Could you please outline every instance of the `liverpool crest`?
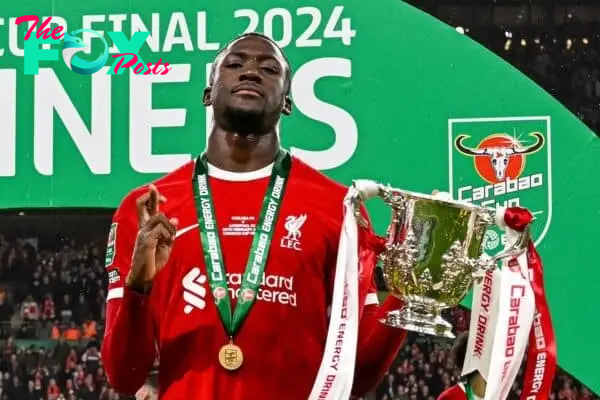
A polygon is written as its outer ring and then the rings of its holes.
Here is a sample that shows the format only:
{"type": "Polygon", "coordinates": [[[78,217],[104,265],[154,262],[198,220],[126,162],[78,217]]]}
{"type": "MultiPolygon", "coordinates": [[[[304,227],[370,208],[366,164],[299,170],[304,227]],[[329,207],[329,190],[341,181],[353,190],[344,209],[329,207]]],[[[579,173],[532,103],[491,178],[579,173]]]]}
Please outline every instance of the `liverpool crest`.
{"type": "MultiPolygon", "coordinates": [[[[450,191],[455,199],[465,201],[492,208],[518,206],[527,208],[534,214],[536,221],[532,228],[532,236],[537,246],[542,241],[549,228],[552,215],[552,202],[550,117],[513,117],[454,119],[449,120],[449,179],[450,191]]],[[[496,254],[504,247],[504,233],[495,227],[486,233],[483,246],[489,254],[496,254]]]]}

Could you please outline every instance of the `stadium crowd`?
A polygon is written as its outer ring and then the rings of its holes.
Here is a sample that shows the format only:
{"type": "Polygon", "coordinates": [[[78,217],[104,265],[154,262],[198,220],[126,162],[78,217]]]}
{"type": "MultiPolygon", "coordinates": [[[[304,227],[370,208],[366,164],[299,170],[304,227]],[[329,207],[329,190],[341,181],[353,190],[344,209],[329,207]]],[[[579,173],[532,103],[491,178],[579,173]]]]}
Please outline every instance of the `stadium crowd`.
{"type": "MultiPolygon", "coordinates": [[[[409,335],[407,343],[399,354],[395,363],[381,383],[376,392],[375,400],[435,400],[441,392],[460,381],[460,371],[455,367],[451,358],[450,346],[448,342],[417,335],[409,335]]],[[[564,372],[560,371],[555,378],[550,400],[597,400],[589,390],[564,372]]],[[[461,308],[456,308],[446,317],[453,322],[457,333],[467,330],[470,316],[468,310],[461,308]]],[[[518,400],[520,395],[520,384],[523,380],[522,369],[514,384],[508,399],[513,400],[518,400]]]]}
{"type": "MultiPolygon", "coordinates": [[[[40,249],[35,241],[0,236],[0,400],[113,400],[126,399],[111,389],[103,369],[99,351],[104,313],[106,278],[103,266],[103,246],[91,243],[79,247],[71,243],[58,250],[40,249]]],[[[459,374],[449,357],[450,343],[429,337],[410,334],[404,348],[372,398],[379,400],[431,400],[459,379],[459,374]]],[[[595,399],[588,390],[563,372],[557,374],[552,400],[590,400],[595,399]]],[[[455,308],[447,317],[452,320],[457,331],[468,330],[469,316],[467,309],[455,308]]],[[[518,394],[518,384],[514,385],[514,395],[518,394]]]]}
{"type": "MultiPolygon", "coordinates": [[[[533,80],[577,116],[600,137],[600,23],[593,22],[583,23],[573,19],[550,30],[546,25],[541,27],[518,25],[513,27],[496,25],[467,28],[465,34],[484,45],[533,80]]],[[[466,28],[459,27],[462,32],[466,28]]]]}
{"type": "Polygon", "coordinates": [[[106,400],[119,398],[107,385],[99,353],[99,341],[104,312],[106,282],[101,248],[93,245],[87,245],[76,249],[72,246],[66,246],[59,251],[46,251],[37,248],[36,240],[7,240],[0,234],[0,373],[0,400],[16,400],[63,399],[106,400]]]}

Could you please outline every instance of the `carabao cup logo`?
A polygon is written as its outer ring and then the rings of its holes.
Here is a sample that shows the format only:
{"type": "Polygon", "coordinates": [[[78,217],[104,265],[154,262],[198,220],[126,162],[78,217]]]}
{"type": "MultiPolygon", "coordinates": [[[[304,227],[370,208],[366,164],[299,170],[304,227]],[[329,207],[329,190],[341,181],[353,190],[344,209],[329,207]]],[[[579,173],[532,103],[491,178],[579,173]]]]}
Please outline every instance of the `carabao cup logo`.
{"type": "Polygon", "coordinates": [[[481,141],[476,148],[466,146],[465,141],[470,137],[464,134],[457,136],[455,140],[455,147],[463,154],[469,156],[474,156],[475,169],[479,173],[480,177],[489,183],[494,184],[506,181],[508,179],[516,180],[522,174],[525,166],[525,156],[537,152],[544,144],[544,136],[538,132],[530,133],[536,140],[535,144],[528,146],[523,146],[518,139],[504,134],[496,134],[488,136],[481,141]]]}
{"type": "MultiPolygon", "coordinates": [[[[454,119],[449,121],[449,143],[450,148],[449,173],[450,191],[456,199],[492,208],[520,206],[528,208],[537,219],[532,227],[532,236],[538,245],[549,229],[552,212],[550,133],[550,117],[496,117],[494,118],[476,118],[454,119]]],[[[485,233],[484,246],[488,253],[493,254],[501,250],[505,241],[504,233],[496,228],[492,228],[485,233]]]]}
{"type": "Polygon", "coordinates": [[[85,75],[90,75],[100,70],[106,64],[109,53],[109,48],[103,36],[92,30],[88,29],[82,29],[69,33],[65,33],[64,38],[62,54],[64,61],[69,68],[75,72],[85,75]],[[101,55],[94,61],[86,61],[75,54],[88,48],[79,37],[74,36],[82,32],[88,32],[101,39],[104,45],[104,49],[101,55]]]}

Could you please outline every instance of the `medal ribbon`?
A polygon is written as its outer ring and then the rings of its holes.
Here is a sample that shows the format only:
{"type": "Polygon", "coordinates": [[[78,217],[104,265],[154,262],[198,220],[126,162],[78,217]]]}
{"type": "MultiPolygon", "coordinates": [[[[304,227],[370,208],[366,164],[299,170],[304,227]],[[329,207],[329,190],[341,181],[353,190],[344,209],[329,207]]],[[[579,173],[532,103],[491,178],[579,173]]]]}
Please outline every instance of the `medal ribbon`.
{"type": "Polygon", "coordinates": [[[200,236],[210,286],[222,322],[227,333],[231,338],[236,333],[247,316],[255,301],[264,272],[272,238],[275,230],[277,218],[282,202],[291,167],[291,155],[286,151],[282,149],[277,154],[267,191],[265,197],[252,243],[244,274],[236,307],[232,315],[231,303],[228,288],[223,256],[215,214],[213,200],[208,182],[208,173],[207,158],[205,152],[197,158],[193,178],[193,183],[200,236]]]}

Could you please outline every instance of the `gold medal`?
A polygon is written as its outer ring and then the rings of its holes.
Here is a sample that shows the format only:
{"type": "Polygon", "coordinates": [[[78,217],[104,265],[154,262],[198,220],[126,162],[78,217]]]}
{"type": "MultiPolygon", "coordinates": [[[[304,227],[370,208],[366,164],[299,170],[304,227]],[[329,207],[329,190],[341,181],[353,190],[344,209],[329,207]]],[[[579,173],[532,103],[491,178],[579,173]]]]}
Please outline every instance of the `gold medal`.
{"type": "Polygon", "coordinates": [[[222,367],[228,370],[232,371],[236,370],[242,366],[243,360],[243,355],[242,351],[240,347],[232,343],[227,344],[222,346],[219,352],[219,361],[222,367]]]}

